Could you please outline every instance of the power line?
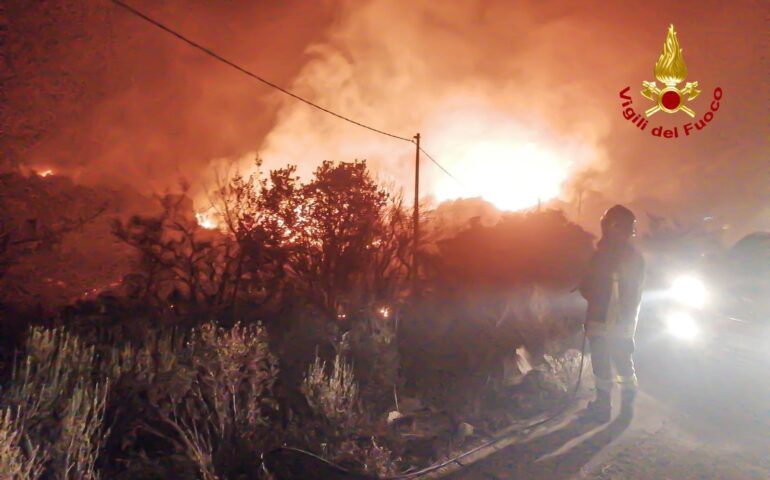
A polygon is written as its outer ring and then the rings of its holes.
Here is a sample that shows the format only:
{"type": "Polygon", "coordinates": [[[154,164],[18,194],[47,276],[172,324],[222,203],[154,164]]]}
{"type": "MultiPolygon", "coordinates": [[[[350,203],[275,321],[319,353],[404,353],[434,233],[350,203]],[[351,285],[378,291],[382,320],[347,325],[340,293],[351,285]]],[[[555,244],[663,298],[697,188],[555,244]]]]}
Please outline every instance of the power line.
{"type": "MultiPolygon", "coordinates": [[[[196,49],[256,80],[310,106],[347,122],[380,134],[393,138],[415,144],[414,139],[393,134],[362,123],[323,107],[292,92],[283,88],[276,84],[265,79],[208,48],[187,37],[120,0],[110,0],[111,2],[173,36],[196,49]]],[[[426,151],[417,145],[420,151],[424,154],[439,168],[462,186],[467,188],[467,186],[445,168],[426,151]]]]}
{"type": "Polygon", "coordinates": [[[469,187],[461,181],[451,173],[436,160],[426,151],[421,147],[419,147],[420,151],[433,163],[446,174],[453,179],[459,184],[463,187],[467,189],[469,187]]]}
{"type": "Polygon", "coordinates": [[[413,143],[412,139],[389,133],[362,123],[330,110],[295,94],[265,79],[227,59],[208,48],[194,41],[156,20],[139,11],[127,4],[119,0],[110,0],[115,4],[125,9],[131,13],[172,35],[180,40],[225,64],[258,81],[282,92],[317,109],[348,122],[375,132],[384,135],[407,142],[413,143]]]}

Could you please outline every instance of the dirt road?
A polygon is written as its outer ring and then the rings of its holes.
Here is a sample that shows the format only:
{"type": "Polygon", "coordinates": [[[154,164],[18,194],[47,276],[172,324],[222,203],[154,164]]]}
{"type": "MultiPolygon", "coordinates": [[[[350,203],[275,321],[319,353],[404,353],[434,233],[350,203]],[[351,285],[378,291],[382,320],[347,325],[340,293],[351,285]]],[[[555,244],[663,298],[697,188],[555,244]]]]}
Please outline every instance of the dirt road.
{"type": "Polygon", "coordinates": [[[567,419],[547,433],[525,443],[504,450],[452,477],[456,480],[524,479],[531,480],[566,480],[570,479],[619,480],[770,480],[770,378],[767,373],[770,366],[770,351],[764,356],[745,357],[731,351],[699,350],[696,345],[670,351],[662,348],[651,338],[639,342],[636,358],[641,388],[635,416],[630,422],[616,418],[610,424],[595,428],[567,419]]]}

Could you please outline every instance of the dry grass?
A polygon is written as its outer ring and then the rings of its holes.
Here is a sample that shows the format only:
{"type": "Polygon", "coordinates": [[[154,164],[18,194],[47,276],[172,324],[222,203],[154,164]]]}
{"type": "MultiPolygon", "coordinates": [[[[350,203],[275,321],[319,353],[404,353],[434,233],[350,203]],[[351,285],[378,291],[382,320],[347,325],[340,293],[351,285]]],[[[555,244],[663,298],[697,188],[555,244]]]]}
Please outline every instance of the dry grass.
{"type": "Polygon", "coordinates": [[[64,480],[98,480],[100,477],[95,465],[107,434],[103,424],[109,380],[99,379],[94,348],[86,346],[78,338],[62,329],[32,328],[26,346],[27,355],[23,362],[15,366],[11,384],[1,397],[4,408],[3,429],[4,451],[15,459],[15,469],[25,471],[32,475],[45,471],[49,477],[64,480]]]}
{"type": "Polygon", "coordinates": [[[358,394],[358,387],[355,381],[352,365],[347,364],[339,352],[335,357],[331,372],[327,373],[326,363],[316,356],[315,360],[308,370],[301,386],[301,390],[311,408],[319,416],[335,427],[346,429],[354,427],[357,422],[360,410],[358,394]]]}
{"type": "Polygon", "coordinates": [[[359,390],[353,372],[353,366],[343,359],[343,348],[339,348],[331,368],[317,356],[308,369],[300,388],[317,419],[322,421],[313,429],[305,426],[305,431],[314,430],[315,438],[310,434],[309,443],[314,447],[320,447],[320,453],[335,462],[347,464],[356,463],[369,474],[386,475],[395,473],[396,469],[391,450],[385,446],[377,443],[373,437],[364,443],[361,439],[363,431],[371,434],[375,427],[367,420],[359,395],[359,390]]]}
{"type": "Polygon", "coordinates": [[[151,390],[151,399],[163,428],[148,422],[143,425],[146,430],[167,440],[194,463],[204,480],[216,480],[227,477],[226,470],[239,460],[233,458],[237,453],[251,448],[257,455],[270,426],[262,411],[269,406],[278,372],[277,361],[268,348],[267,333],[262,325],[241,326],[237,324],[229,330],[207,324],[193,332],[191,339],[182,347],[170,340],[157,340],[155,354],[141,350],[122,358],[131,357],[136,364],[153,374],[151,381],[157,387],[151,390]],[[142,367],[151,358],[157,359],[150,368],[142,367]]]}
{"type": "MultiPolygon", "coordinates": [[[[243,471],[257,472],[259,454],[275,442],[270,435],[280,434],[270,416],[276,406],[273,391],[278,372],[277,360],[269,349],[267,333],[262,325],[236,326],[226,329],[208,323],[186,335],[150,332],[140,348],[129,345],[118,348],[107,345],[96,348],[63,329],[32,328],[28,337],[25,357],[15,366],[11,381],[0,397],[0,480],[52,478],[58,480],[99,480],[98,460],[109,436],[105,418],[109,400],[111,415],[124,415],[124,392],[141,401],[136,418],[111,417],[110,424],[119,431],[130,432],[133,424],[169,443],[204,480],[239,478],[243,471]]],[[[315,415],[306,423],[293,425],[333,460],[357,463],[370,474],[394,472],[391,449],[370,437],[375,428],[366,415],[351,364],[345,362],[342,348],[330,366],[317,357],[300,387],[315,415]]]]}
{"type": "Polygon", "coordinates": [[[104,445],[108,433],[104,426],[104,418],[109,382],[103,384],[93,383],[87,380],[82,380],[76,385],[67,403],[61,426],[61,433],[54,449],[64,454],[62,471],[59,476],[62,479],[85,480],[98,480],[100,477],[95,464],[99,454],[104,445]]]}
{"type": "Polygon", "coordinates": [[[12,408],[5,408],[0,415],[0,478],[4,480],[35,480],[41,477],[43,473],[46,456],[39,446],[32,445],[24,429],[25,425],[20,420],[19,416],[13,413],[12,408]]]}

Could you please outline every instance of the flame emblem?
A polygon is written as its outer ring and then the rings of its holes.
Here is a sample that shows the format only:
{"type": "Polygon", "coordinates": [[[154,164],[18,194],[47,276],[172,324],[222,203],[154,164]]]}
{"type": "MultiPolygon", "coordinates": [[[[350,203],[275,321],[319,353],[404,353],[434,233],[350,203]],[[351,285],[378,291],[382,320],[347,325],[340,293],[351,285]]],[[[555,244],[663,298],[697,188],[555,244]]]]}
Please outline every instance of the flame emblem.
{"type": "Polygon", "coordinates": [[[655,82],[643,81],[641,94],[650,100],[655,101],[656,105],[646,110],[645,115],[649,117],[659,111],[674,113],[681,110],[691,117],[695,117],[695,112],[683,103],[687,95],[687,102],[691,101],[699,95],[698,82],[687,82],[681,90],[676,86],[685,80],[687,73],[687,69],[673,24],[668,27],[667,35],[663,47],[663,51],[655,65],[654,72],[655,78],[665,85],[660,89],[655,82]]]}

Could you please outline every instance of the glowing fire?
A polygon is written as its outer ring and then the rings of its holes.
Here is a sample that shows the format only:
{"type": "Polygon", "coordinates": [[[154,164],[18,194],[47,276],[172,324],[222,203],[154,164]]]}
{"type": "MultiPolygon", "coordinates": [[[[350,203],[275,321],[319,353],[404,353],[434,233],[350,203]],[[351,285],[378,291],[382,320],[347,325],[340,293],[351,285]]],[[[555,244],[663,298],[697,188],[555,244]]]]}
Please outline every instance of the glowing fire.
{"type": "Polygon", "coordinates": [[[52,169],[46,169],[39,173],[40,176],[42,177],[46,177],[52,175],[54,173],[52,169]]]}
{"type": "Polygon", "coordinates": [[[442,200],[478,195],[502,210],[517,210],[530,207],[558,196],[561,185],[567,175],[568,163],[551,151],[534,143],[494,142],[482,142],[469,145],[454,164],[453,169],[458,177],[464,179],[467,189],[450,178],[440,179],[435,188],[437,199],[442,200]],[[469,196],[468,188],[473,191],[469,196]]]}
{"type": "Polygon", "coordinates": [[[588,151],[581,145],[577,145],[535,126],[534,122],[527,124],[489,106],[460,103],[443,108],[426,136],[432,140],[427,149],[436,151],[435,155],[462,184],[433,168],[429,171],[428,188],[439,201],[473,197],[481,197],[502,210],[518,210],[529,208],[557,197],[574,164],[584,161],[588,151]]]}
{"type": "MultiPolygon", "coordinates": [[[[450,172],[451,176],[442,171],[425,156],[421,156],[421,197],[429,196],[439,202],[464,198],[482,198],[501,210],[512,211],[526,209],[557,198],[562,192],[562,186],[572,173],[595,159],[597,154],[589,137],[562,134],[563,126],[554,127],[538,114],[512,114],[513,107],[491,105],[487,100],[458,94],[431,107],[431,113],[419,122],[423,148],[450,172]]],[[[376,152],[372,169],[376,175],[408,188],[413,180],[413,169],[402,167],[412,163],[414,152],[402,145],[392,143],[372,144],[369,134],[361,135],[367,140],[359,142],[332,136],[315,138],[315,129],[309,138],[299,130],[308,127],[301,123],[282,126],[267,149],[273,159],[267,169],[285,165],[274,160],[312,157],[317,154],[318,148],[306,146],[310,138],[324,146],[321,150],[336,152],[331,157],[346,159],[356,158],[356,151],[376,152]],[[406,161],[397,168],[386,159],[400,158],[406,161]],[[292,135],[285,133],[296,127],[292,135]]],[[[249,172],[245,156],[239,165],[240,170],[249,172]]],[[[306,182],[310,176],[305,173],[297,173],[306,182]]],[[[316,163],[306,163],[306,169],[316,163]]],[[[253,155],[247,159],[253,164],[253,155]]]]}
{"type": "Polygon", "coordinates": [[[198,225],[205,229],[214,229],[218,228],[218,223],[215,218],[213,212],[196,212],[195,215],[198,225]]]}
{"type": "Polygon", "coordinates": [[[483,198],[503,210],[516,210],[536,205],[540,200],[544,201],[558,196],[561,184],[566,176],[564,165],[553,153],[533,143],[517,144],[510,142],[482,142],[470,146],[462,157],[461,164],[464,176],[483,198]]]}

